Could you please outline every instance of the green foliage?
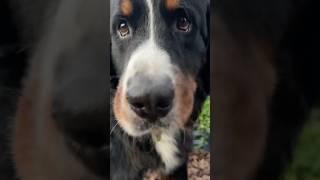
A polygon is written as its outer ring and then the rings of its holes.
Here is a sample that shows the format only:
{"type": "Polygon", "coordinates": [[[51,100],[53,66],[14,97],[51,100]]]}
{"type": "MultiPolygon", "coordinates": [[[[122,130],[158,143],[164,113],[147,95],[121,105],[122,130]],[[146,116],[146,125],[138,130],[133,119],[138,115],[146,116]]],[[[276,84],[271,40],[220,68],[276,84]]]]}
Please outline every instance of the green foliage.
{"type": "Polygon", "coordinates": [[[203,149],[207,147],[208,147],[208,143],[210,135],[210,98],[208,98],[204,104],[203,107],[202,111],[199,117],[199,121],[198,126],[194,132],[193,137],[194,135],[194,147],[197,149],[203,149]]]}
{"type": "Polygon", "coordinates": [[[296,150],[294,154],[294,160],[292,164],[288,169],[284,176],[285,176],[285,180],[320,180],[320,154],[319,156],[320,150],[320,110],[319,112],[314,113],[310,122],[306,126],[301,136],[296,150]]]}
{"type": "Polygon", "coordinates": [[[199,120],[200,124],[199,122],[199,130],[209,133],[210,133],[210,99],[208,98],[205,103],[203,107],[202,112],[200,115],[199,120]]]}

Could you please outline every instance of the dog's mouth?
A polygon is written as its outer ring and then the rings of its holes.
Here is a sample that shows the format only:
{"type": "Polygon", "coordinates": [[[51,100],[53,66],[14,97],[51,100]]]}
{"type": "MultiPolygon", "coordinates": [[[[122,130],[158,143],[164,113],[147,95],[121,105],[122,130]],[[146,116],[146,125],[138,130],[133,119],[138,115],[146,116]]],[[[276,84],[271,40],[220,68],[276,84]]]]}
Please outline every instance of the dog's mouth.
{"type": "MultiPolygon", "coordinates": [[[[174,119],[170,119],[171,116],[167,116],[166,118],[159,119],[156,121],[152,121],[147,119],[139,118],[135,119],[135,122],[133,123],[125,124],[124,126],[120,124],[121,129],[129,135],[129,136],[136,137],[136,138],[154,134],[154,133],[159,131],[160,129],[164,129],[169,128],[171,124],[170,123],[174,122],[174,119]]],[[[118,122],[117,126],[119,124],[118,122]]]]}

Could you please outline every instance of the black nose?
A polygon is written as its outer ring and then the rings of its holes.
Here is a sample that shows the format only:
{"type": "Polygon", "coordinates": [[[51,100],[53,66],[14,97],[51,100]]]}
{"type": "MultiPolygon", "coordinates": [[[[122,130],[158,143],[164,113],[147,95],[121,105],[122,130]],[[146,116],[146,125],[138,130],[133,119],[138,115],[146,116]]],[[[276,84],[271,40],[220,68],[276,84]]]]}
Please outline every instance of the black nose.
{"type": "Polygon", "coordinates": [[[142,76],[138,76],[131,78],[128,82],[127,95],[127,99],[132,109],[137,115],[150,121],[155,121],[160,118],[164,117],[169,113],[172,108],[173,101],[174,97],[174,90],[172,82],[169,77],[161,78],[155,78],[151,79],[150,77],[142,76]]]}

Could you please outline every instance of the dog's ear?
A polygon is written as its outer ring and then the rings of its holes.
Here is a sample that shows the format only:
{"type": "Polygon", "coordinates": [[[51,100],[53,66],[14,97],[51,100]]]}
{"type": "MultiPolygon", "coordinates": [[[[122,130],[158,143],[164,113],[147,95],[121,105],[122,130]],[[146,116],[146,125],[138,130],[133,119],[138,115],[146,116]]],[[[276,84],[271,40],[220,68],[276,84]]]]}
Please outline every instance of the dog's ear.
{"type": "Polygon", "coordinates": [[[196,98],[197,96],[194,106],[194,111],[192,115],[191,119],[196,120],[198,119],[200,112],[201,114],[201,109],[205,100],[207,99],[207,97],[210,93],[210,38],[210,9],[210,0],[207,0],[208,4],[206,8],[207,10],[205,15],[206,21],[202,22],[204,23],[204,27],[202,29],[202,35],[204,39],[206,47],[206,54],[203,58],[203,63],[199,72],[198,77],[198,88],[196,92],[196,98]]]}
{"type": "Polygon", "coordinates": [[[210,1],[208,1],[207,9],[206,14],[206,27],[205,27],[207,32],[205,34],[205,40],[207,48],[206,57],[205,56],[205,61],[200,71],[201,83],[201,85],[203,89],[205,94],[208,95],[210,94],[210,41],[211,37],[210,28],[211,21],[210,20],[211,13],[210,12],[210,1]]]}

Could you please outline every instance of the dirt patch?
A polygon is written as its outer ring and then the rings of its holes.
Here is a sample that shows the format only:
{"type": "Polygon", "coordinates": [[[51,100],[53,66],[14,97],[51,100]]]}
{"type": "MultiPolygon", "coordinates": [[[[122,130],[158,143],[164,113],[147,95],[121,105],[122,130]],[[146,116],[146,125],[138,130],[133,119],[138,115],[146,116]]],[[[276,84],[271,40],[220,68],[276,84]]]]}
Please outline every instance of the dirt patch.
{"type": "Polygon", "coordinates": [[[205,151],[201,150],[199,150],[191,153],[189,157],[188,168],[188,174],[189,180],[210,180],[210,152],[205,151]]]}

